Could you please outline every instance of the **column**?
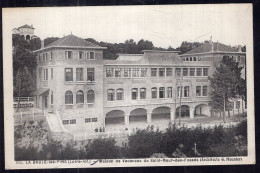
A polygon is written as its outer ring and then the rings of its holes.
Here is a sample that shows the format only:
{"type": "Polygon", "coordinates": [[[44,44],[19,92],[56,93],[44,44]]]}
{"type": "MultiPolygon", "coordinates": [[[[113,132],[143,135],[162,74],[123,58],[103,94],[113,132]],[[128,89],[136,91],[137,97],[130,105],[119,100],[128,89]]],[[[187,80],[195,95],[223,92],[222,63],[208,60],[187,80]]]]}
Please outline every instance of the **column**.
{"type": "Polygon", "coordinates": [[[147,123],[151,123],[152,119],[151,115],[152,116],[151,114],[153,114],[149,112],[149,114],[147,111],[147,123]]]}
{"type": "Polygon", "coordinates": [[[170,115],[170,120],[173,122],[175,118],[175,111],[171,110],[170,115]]]}
{"type": "Polygon", "coordinates": [[[125,126],[128,126],[129,124],[129,114],[125,114],[124,116],[125,126]]]}
{"type": "Polygon", "coordinates": [[[191,108],[190,109],[190,119],[193,119],[194,117],[194,113],[195,109],[191,108]]]}

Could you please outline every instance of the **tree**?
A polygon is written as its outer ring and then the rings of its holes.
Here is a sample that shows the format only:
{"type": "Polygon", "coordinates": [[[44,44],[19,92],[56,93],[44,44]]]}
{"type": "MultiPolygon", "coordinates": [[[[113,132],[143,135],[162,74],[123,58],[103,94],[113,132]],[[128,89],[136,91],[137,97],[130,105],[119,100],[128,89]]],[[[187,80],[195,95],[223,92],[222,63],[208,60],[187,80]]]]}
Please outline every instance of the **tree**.
{"type": "Polygon", "coordinates": [[[27,67],[23,67],[25,68],[21,68],[18,70],[14,79],[14,95],[18,97],[18,102],[17,109],[16,111],[18,112],[20,104],[20,97],[25,96],[31,95],[30,94],[32,90],[33,92],[33,83],[32,76],[27,67]]]}
{"type": "Polygon", "coordinates": [[[195,42],[191,42],[183,41],[180,47],[176,48],[177,51],[180,51],[180,54],[183,54],[191,50],[200,46],[204,44],[205,43],[195,42]]]}
{"type": "Polygon", "coordinates": [[[45,39],[44,40],[44,46],[46,46],[54,42],[59,39],[61,38],[55,37],[49,37],[45,39]]]}
{"type": "Polygon", "coordinates": [[[153,50],[154,48],[153,43],[150,41],[141,39],[137,44],[137,53],[141,53],[142,50],[153,50]]]}
{"type": "Polygon", "coordinates": [[[241,79],[241,73],[242,67],[239,67],[239,63],[234,61],[233,59],[228,57],[224,56],[222,60],[213,75],[213,77],[209,78],[211,85],[212,89],[210,93],[211,97],[211,100],[209,104],[212,108],[216,110],[223,111],[223,121],[226,122],[226,117],[225,112],[227,107],[228,109],[229,105],[229,100],[234,97],[238,94],[237,89],[237,85],[241,79]]]}
{"type": "Polygon", "coordinates": [[[13,95],[17,97],[18,97],[18,106],[17,111],[19,110],[20,98],[22,96],[29,96],[32,91],[35,90],[36,77],[35,74],[36,61],[34,53],[32,52],[33,50],[38,48],[40,42],[39,38],[36,38],[27,42],[22,36],[15,34],[12,36],[13,52],[13,95]]]}

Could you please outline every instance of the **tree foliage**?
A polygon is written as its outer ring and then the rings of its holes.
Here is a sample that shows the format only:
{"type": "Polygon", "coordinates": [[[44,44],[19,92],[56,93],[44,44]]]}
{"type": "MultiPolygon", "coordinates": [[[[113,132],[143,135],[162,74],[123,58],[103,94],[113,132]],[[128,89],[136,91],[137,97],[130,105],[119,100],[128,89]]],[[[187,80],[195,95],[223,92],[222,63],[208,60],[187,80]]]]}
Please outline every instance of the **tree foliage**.
{"type": "Polygon", "coordinates": [[[235,62],[232,58],[226,57],[224,56],[222,60],[214,73],[212,77],[209,78],[211,85],[212,88],[210,93],[211,97],[211,100],[209,104],[213,109],[219,111],[223,111],[223,119],[225,123],[225,110],[229,110],[230,108],[230,99],[234,98],[235,96],[240,94],[238,88],[242,80],[241,75],[241,71],[243,67],[240,67],[238,62],[235,62]]]}
{"type": "Polygon", "coordinates": [[[13,53],[13,81],[14,91],[13,89],[14,96],[18,97],[23,96],[29,96],[32,91],[37,87],[35,87],[36,79],[35,73],[36,61],[34,53],[33,55],[33,50],[38,49],[40,45],[40,41],[39,38],[34,38],[33,40],[27,41],[21,36],[17,34],[12,35],[13,53]]]}

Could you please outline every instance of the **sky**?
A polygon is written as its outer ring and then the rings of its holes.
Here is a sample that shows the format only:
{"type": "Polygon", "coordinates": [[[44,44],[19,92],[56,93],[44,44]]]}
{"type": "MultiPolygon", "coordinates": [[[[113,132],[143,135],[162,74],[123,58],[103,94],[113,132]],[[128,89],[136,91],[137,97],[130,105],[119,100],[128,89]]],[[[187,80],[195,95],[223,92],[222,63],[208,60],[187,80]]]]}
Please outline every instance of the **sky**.
{"type": "Polygon", "coordinates": [[[35,29],[35,34],[42,39],[49,37],[61,37],[72,34],[82,38],[93,38],[98,41],[117,43],[123,42],[128,39],[133,39],[137,42],[141,39],[152,41],[154,46],[166,48],[170,46],[174,48],[180,46],[183,41],[196,42],[194,41],[202,42],[210,39],[211,35],[214,42],[218,41],[227,45],[244,45],[248,36],[248,30],[252,21],[252,6],[249,4],[236,4],[214,5],[210,4],[208,5],[166,5],[144,6],[117,6],[95,7],[55,7],[21,8],[8,8],[3,10],[3,28],[11,31],[13,28],[17,28],[25,24],[32,25],[35,29]]]}

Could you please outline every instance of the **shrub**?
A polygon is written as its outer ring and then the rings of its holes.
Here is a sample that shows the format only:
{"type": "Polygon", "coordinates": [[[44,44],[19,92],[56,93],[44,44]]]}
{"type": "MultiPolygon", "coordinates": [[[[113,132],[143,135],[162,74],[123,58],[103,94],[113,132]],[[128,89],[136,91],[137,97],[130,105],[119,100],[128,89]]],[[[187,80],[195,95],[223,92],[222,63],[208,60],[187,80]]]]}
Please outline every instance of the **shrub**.
{"type": "Polygon", "coordinates": [[[86,154],[86,159],[114,159],[119,158],[121,157],[120,148],[114,144],[116,144],[116,142],[114,138],[103,139],[99,138],[100,139],[94,139],[86,149],[87,153],[86,154]]]}
{"type": "Polygon", "coordinates": [[[154,131],[152,127],[149,127],[145,130],[143,130],[137,129],[136,133],[133,135],[129,136],[129,141],[128,146],[129,146],[127,154],[127,157],[134,158],[145,158],[149,157],[154,153],[160,153],[161,148],[160,150],[161,145],[160,145],[162,137],[162,133],[158,130],[154,131]]]}

